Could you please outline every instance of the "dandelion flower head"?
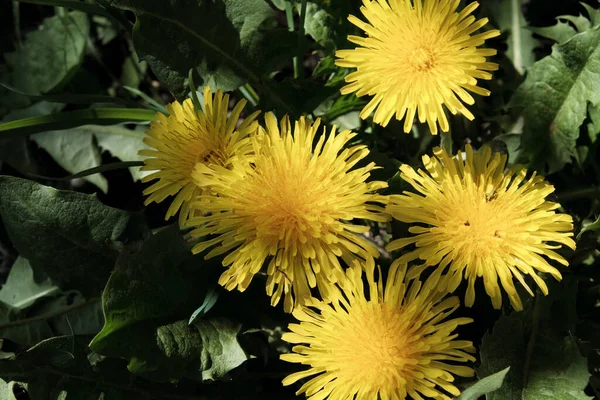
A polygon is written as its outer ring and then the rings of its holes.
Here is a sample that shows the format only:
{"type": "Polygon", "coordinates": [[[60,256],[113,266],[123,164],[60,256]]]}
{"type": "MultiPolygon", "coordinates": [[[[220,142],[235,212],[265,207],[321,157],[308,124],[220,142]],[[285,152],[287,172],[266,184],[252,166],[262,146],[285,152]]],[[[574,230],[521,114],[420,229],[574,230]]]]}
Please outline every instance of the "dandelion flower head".
{"type": "Polygon", "coordinates": [[[191,235],[202,238],[212,235],[195,246],[193,252],[198,253],[216,245],[208,254],[207,258],[228,252],[222,263],[228,267],[218,282],[230,291],[237,287],[242,292],[267,261],[267,294],[271,296],[273,306],[284,296],[284,309],[288,312],[311,296],[310,288],[317,287],[324,298],[329,297],[329,288],[343,273],[343,265],[340,260],[348,265],[355,259],[363,260],[380,255],[376,247],[359,234],[369,231],[368,226],[351,222],[356,219],[386,222],[390,218],[383,214],[385,198],[375,192],[387,186],[385,182],[366,182],[375,166],[373,162],[360,168],[355,166],[370,152],[364,145],[345,146],[356,135],[348,130],[337,133],[335,127],[319,136],[319,121],[312,123],[303,117],[295,122],[293,131],[288,117],[284,117],[279,127],[272,113],[265,116],[266,128],[251,166],[229,169],[198,165],[195,172],[204,185],[211,186],[212,194],[200,196],[199,201],[192,206],[206,214],[190,219],[189,225],[197,227],[191,235]]]}
{"type": "Polygon", "coordinates": [[[471,3],[462,10],[456,11],[461,0],[363,0],[362,12],[367,22],[350,14],[349,21],[365,32],[367,37],[351,36],[347,39],[359,46],[351,50],[341,50],[336,53],[338,66],[357,70],[345,77],[348,84],[342,88],[342,94],[356,93],[359,97],[366,95],[374,96],[361,112],[361,116],[364,120],[375,110],[374,122],[386,126],[395,114],[397,120],[404,118],[404,131],[409,133],[416,115],[421,123],[427,122],[432,133],[436,135],[438,123],[444,132],[449,131],[449,123],[444,112],[443,105],[453,114],[460,113],[471,120],[475,118],[465,105],[475,104],[470,92],[487,97],[491,92],[478,86],[478,79],[488,80],[492,78],[490,71],[498,70],[498,64],[486,62],[486,57],[495,55],[497,50],[479,48],[486,40],[500,35],[499,30],[491,30],[477,34],[473,34],[488,22],[487,18],[478,20],[470,14],[479,6],[477,2],[471,3]]]}
{"type": "Polygon", "coordinates": [[[288,326],[292,333],[284,333],[282,340],[295,344],[291,353],[280,356],[283,360],[310,366],[307,370],[292,374],[284,379],[283,384],[290,385],[303,378],[311,377],[296,394],[305,394],[309,400],[325,399],[334,400],[359,399],[364,400],[422,398],[449,399],[461,394],[453,384],[454,375],[465,377],[474,375],[472,368],[459,364],[475,360],[471,355],[475,350],[470,341],[456,340],[455,328],[473,321],[468,318],[445,319],[460,306],[457,297],[445,298],[442,292],[423,289],[420,280],[405,282],[406,266],[397,264],[390,268],[384,290],[382,279],[374,279],[374,263],[366,263],[367,288],[363,284],[361,267],[356,265],[348,269],[345,278],[339,281],[334,301],[330,304],[315,300],[311,305],[295,310],[293,314],[301,323],[288,326]]]}
{"type": "Polygon", "coordinates": [[[175,196],[166,214],[165,220],[175,215],[181,208],[179,223],[183,224],[190,214],[189,203],[203,191],[191,178],[192,172],[197,164],[216,165],[228,168],[236,157],[249,155],[253,148],[248,136],[259,128],[256,119],[258,112],[249,116],[238,126],[240,115],[247,101],[241,99],[228,116],[229,96],[218,90],[214,96],[209,87],[204,87],[204,110],[195,110],[192,100],[187,98],[183,103],[175,102],[167,105],[168,117],[161,113],[157,115],[158,120],[152,122],[144,142],[153,149],[141,150],[140,155],[146,156],[142,170],[155,171],[143,179],[144,182],[156,181],[143,192],[147,197],[145,205],[155,202],[159,203],[171,196],[175,196]]]}
{"type": "Polygon", "coordinates": [[[475,153],[468,144],[465,151],[453,157],[440,148],[434,149],[435,158],[424,156],[423,161],[426,170],[415,170],[407,165],[400,166],[401,178],[411,185],[415,191],[391,196],[387,211],[396,219],[414,225],[408,229],[412,236],[393,241],[386,248],[391,251],[409,247],[409,251],[396,261],[402,264],[417,259],[424,261],[421,265],[413,267],[409,273],[413,278],[429,267],[435,267],[431,282],[439,281],[439,288],[453,293],[463,278],[468,280],[465,304],[470,307],[475,301],[475,280],[482,276],[485,289],[495,308],[500,308],[502,301],[502,286],[514,308],[521,311],[522,303],[512,279],[517,279],[529,293],[534,295],[523,277],[528,274],[546,295],[548,287],[535,271],[547,273],[560,281],[561,273],[546,260],[550,259],[567,267],[568,262],[555,251],[563,245],[574,249],[572,217],[555,211],[561,206],[545,199],[555,188],[533,172],[528,178],[526,169],[515,167],[505,172],[506,155],[493,154],[488,146],[475,153]]]}

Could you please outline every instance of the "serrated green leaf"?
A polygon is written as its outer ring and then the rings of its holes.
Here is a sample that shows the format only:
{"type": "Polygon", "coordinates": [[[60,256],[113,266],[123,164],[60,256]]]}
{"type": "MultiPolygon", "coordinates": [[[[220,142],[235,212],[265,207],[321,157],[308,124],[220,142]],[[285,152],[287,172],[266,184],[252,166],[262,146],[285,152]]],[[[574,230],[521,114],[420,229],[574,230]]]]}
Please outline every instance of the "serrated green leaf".
{"type": "Polygon", "coordinates": [[[116,7],[134,12],[138,18],[133,34],[137,53],[146,61],[161,81],[180,99],[185,97],[186,89],[184,84],[190,69],[195,69],[210,87],[234,90],[248,80],[281,107],[288,108],[271,88],[263,82],[263,76],[289,61],[296,51],[297,35],[282,29],[274,29],[275,13],[264,0],[198,0],[190,1],[176,0],[169,2],[150,2],[142,0],[112,0],[111,4],[116,7]]]}
{"type": "Polygon", "coordinates": [[[523,312],[514,312],[499,319],[494,326],[493,331],[483,336],[480,354],[481,365],[477,370],[478,376],[486,376],[502,368],[511,367],[501,388],[485,396],[487,400],[523,399],[528,400],[562,399],[567,400],[587,400],[591,398],[584,393],[589,377],[586,360],[580,354],[574,339],[570,334],[574,329],[577,322],[575,304],[578,285],[573,281],[558,283],[553,282],[549,285],[551,294],[545,297],[538,293],[534,301],[530,301],[523,312]]]}
{"type": "Polygon", "coordinates": [[[468,388],[462,391],[461,395],[456,398],[456,400],[478,400],[482,396],[497,390],[502,387],[503,382],[506,375],[509,371],[510,367],[505,368],[505,369],[481,379],[476,383],[468,388]]]}
{"type": "Polygon", "coordinates": [[[529,28],[532,32],[541,36],[552,40],[560,44],[564,43],[573,37],[578,32],[567,22],[558,21],[554,26],[548,27],[531,27],[529,28]]]}
{"type": "MultiPolygon", "coordinates": [[[[31,136],[31,139],[50,154],[55,161],[64,169],[73,174],[88,169],[97,167],[101,164],[102,158],[99,150],[95,144],[92,135],[79,128],[75,128],[70,130],[50,131],[39,133],[31,136]]],[[[85,180],[95,185],[104,193],[108,193],[108,181],[100,174],[95,174],[84,177],[85,180]]]]}
{"type": "Polygon", "coordinates": [[[18,257],[12,267],[5,283],[0,290],[0,301],[17,309],[21,309],[26,308],[33,304],[39,299],[59,293],[60,289],[55,286],[46,276],[36,277],[28,261],[22,257],[18,257]]]}
{"type": "Polygon", "coordinates": [[[146,237],[149,232],[142,213],[131,213],[105,206],[94,195],[86,195],[69,191],[61,191],[19,178],[0,176],[0,214],[11,239],[20,254],[28,259],[34,268],[42,270],[63,289],[77,289],[87,296],[97,295],[103,288],[120,251],[126,246],[134,246],[146,237]]]}
{"type": "Polygon", "coordinates": [[[60,16],[58,15],[45,19],[41,28],[27,35],[22,48],[12,53],[5,54],[6,62],[9,68],[9,74],[2,76],[1,80],[27,93],[38,94],[48,93],[64,85],[79,66],[83,59],[86,42],[89,32],[88,17],[84,12],[74,11],[60,16]]]}
{"type": "Polygon", "coordinates": [[[516,70],[521,74],[535,62],[534,50],[538,45],[537,39],[535,40],[531,31],[527,29],[527,23],[523,15],[521,0],[496,0],[489,2],[485,2],[484,6],[489,8],[489,12],[499,29],[504,33],[508,33],[508,38],[507,42],[508,48],[506,54],[508,58],[512,61],[516,70]]]}
{"type": "Polygon", "coordinates": [[[600,25],[600,11],[585,3],[581,2],[580,4],[584,6],[590,18],[589,19],[581,14],[577,16],[569,15],[564,15],[557,17],[557,24],[549,27],[530,27],[529,29],[533,32],[541,36],[555,41],[560,44],[564,43],[573,37],[575,34],[583,32],[600,25]]]}
{"type": "Polygon", "coordinates": [[[548,164],[550,172],[555,172],[563,168],[575,154],[576,141],[579,135],[579,129],[587,115],[588,102],[600,105],[600,26],[590,30],[576,35],[564,44],[555,45],[551,55],[534,64],[529,70],[526,79],[517,90],[511,101],[511,106],[522,109],[524,124],[522,138],[522,151],[529,157],[531,165],[540,171],[548,164]]]}

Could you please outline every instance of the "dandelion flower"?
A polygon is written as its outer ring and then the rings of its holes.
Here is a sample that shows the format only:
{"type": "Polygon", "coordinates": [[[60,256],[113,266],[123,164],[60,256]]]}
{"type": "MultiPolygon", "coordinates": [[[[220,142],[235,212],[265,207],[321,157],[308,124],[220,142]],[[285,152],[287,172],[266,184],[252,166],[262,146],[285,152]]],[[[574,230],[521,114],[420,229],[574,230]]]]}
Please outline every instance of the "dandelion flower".
{"type": "Polygon", "coordinates": [[[363,145],[344,147],[356,134],[347,131],[337,133],[334,126],[329,135],[318,135],[319,121],[312,123],[304,118],[297,121],[292,132],[289,119],[284,117],[279,128],[272,113],[265,116],[266,127],[260,147],[251,166],[230,169],[197,166],[195,176],[211,187],[212,194],[201,196],[193,206],[207,214],[190,219],[189,225],[199,227],[191,232],[194,237],[217,236],[198,243],[193,250],[196,254],[212,246],[218,245],[207,254],[207,258],[228,252],[222,263],[228,267],[218,282],[227,289],[245,290],[255,274],[259,272],[267,260],[267,294],[271,296],[273,306],[285,295],[284,309],[288,312],[311,296],[310,289],[317,286],[322,296],[328,298],[329,286],[344,272],[340,259],[349,265],[352,260],[379,256],[378,249],[359,234],[369,231],[368,226],[351,223],[355,219],[386,221],[390,218],[381,213],[386,197],[376,194],[377,190],[386,187],[386,183],[377,181],[367,182],[370,173],[376,166],[372,163],[359,168],[354,168],[370,151],[363,145]]]}
{"type": "Polygon", "coordinates": [[[465,153],[460,152],[454,158],[439,148],[434,149],[435,158],[422,157],[426,170],[416,171],[408,165],[400,166],[401,177],[419,193],[409,192],[392,196],[387,211],[398,220],[415,225],[408,229],[412,236],[393,241],[387,246],[390,251],[415,245],[414,249],[401,256],[396,262],[404,263],[417,259],[424,260],[423,264],[412,268],[409,273],[413,278],[430,266],[435,266],[432,282],[440,278],[439,287],[453,293],[464,277],[468,282],[465,302],[467,306],[473,305],[475,298],[474,284],[478,277],[483,277],[484,286],[495,308],[501,308],[502,296],[498,278],[515,309],[522,310],[522,304],[513,281],[514,276],[532,296],[532,292],[522,275],[530,275],[544,294],[548,293],[548,287],[535,271],[547,273],[560,281],[561,273],[549,264],[546,258],[567,266],[568,262],[554,250],[564,245],[574,249],[575,244],[571,237],[573,228],[571,215],[556,213],[559,204],[545,200],[555,189],[534,172],[529,178],[525,169],[515,168],[505,172],[506,156],[494,153],[487,147],[476,153],[467,145],[465,153]],[[446,268],[446,275],[441,277],[446,268]]]}
{"type": "Polygon", "coordinates": [[[493,76],[487,71],[496,71],[499,65],[485,61],[487,57],[495,55],[497,50],[479,48],[486,40],[501,35],[497,29],[471,35],[488,22],[487,18],[478,20],[470,14],[479,6],[476,1],[457,13],[460,0],[363,0],[362,12],[368,23],[350,14],[349,21],[365,32],[367,37],[349,36],[349,40],[359,46],[355,49],[336,52],[338,66],[357,70],[345,77],[349,84],[342,88],[342,94],[356,93],[358,97],[366,95],[374,96],[362,111],[361,116],[365,120],[375,109],[374,122],[386,126],[395,114],[397,120],[404,118],[404,132],[410,132],[416,114],[421,123],[427,122],[432,133],[436,135],[438,122],[443,132],[449,131],[449,124],[444,112],[443,105],[453,114],[459,112],[472,121],[474,117],[464,104],[473,105],[474,99],[468,92],[486,96],[490,94],[488,90],[478,87],[478,79],[489,80],[493,76]]]}
{"type": "Polygon", "coordinates": [[[331,305],[317,300],[309,306],[295,310],[293,314],[301,323],[288,326],[292,333],[284,333],[282,340],[295,344],[291,353],[280,356],[285,361],[309,365],[310,369],[292,374],[284,379],[283,384],[290,385],[300,379],[313,376],[296,394],[305,394],[309,400],[326,399],[334,400],[351,399],[369,400],[388,399],[422,398],[449,399],[461,393],[452,383],[455,375],[466,377],[474,375],[470,367],[456,364],[475,360],[471,355],[475,350],[470,341],[455,340],[458,334],[453,333],[457,326],[473,322],[468,318],[444,319],[459,307],[458,297],[444,298],[444,293],[434,290],[423,290],[420,280],[405,283],[406,265],[396,265],[390,269],[384,291],[382,280],[376,281],[374,277],[374,263],[368,263],[365,268],[369,287],[363,287],[361,268],[356,265],[348,269],[346,277],[338,282],[339,288],[331,305]]]}
{"type": "Polygon", "coordinates": [[[181,104],[177,101],[166,106],[170,116],[166,116],[161,113],[157,114],[158,120],[152,122],[143,142],[154,149],[140,150],[140,155],[147,156],[142,170],[156,171],[144,178],[143,182],[157,180],[143,192],[149,197],[145,200],[145,205],[155,202],[159,203],[171,196],[176,196],[167,211],[165,220],[175,215],[180,208],[179,223],[183,224],[190,214],[189,203],[203,191],[192,179],[191,174],[197,164],[217,165],[227,168],[231,165],[235,157],[247,155],[253,148],[248,136],[257,130],[258,124],[255,120],[258,112],[249,116],[236,128],[241,113],[246,103],[245,99],[238,102],[228,117],[229,95],[224,95],[219,89],[214,97],[209,87],[204,87],[204,111],[194,109],[193,102],[189,98],[181,104]]]}

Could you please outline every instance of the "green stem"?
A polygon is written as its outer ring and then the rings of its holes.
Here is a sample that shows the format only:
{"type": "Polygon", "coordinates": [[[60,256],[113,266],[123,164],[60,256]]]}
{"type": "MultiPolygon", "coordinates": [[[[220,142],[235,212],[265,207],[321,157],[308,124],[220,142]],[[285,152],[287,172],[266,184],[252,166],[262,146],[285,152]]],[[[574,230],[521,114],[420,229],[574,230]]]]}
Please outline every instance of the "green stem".
{"type": "Polygon", "coordinates": [[[246,84],[240,87],[239,90],[244,97],[248,100],[253,107],[255,107],[259,104],[260,98],[256,91],[254,89],[250,84],[246,83],[246,84]]]}
{"type": "Polygon", "coordinates": [[[298,56],[294,58],[294,75],[295,79],[302,79],[304,72],[303,68],[304,54],[302,43],[303,39],[305,35],[305,24],[307,5],[307,0],[302,0],[301,6],[299,26],[298,33],[298,40],[297,44],[298,56]]]}
{"type": "Polygon", "coordinates": [[[70,175],[65,177],[58,177],[60,178],[44,176],[31,173],[24,174],[35,179],[45,180],[62,181],[67,181],[88,176],[99,173],[115,170],[128,168],[135,167],[140,167],[144,165],[144,161],[128,161],[124,162],[120,162],[112,163],[88,169],[75,174],[70,175]]]}
{"type": "Polygon", "coordinates": [[[15,35],[17,42],[18,47],[21,48],[23,47],[22,39],[21,35],[20,18],[20,5],[18,1],[13,0],[12,4],[13,10],[13,19],[15,35]]]}
{"type": "Polygon", "coordinates": [[[592,187],[579,188],[560,193],[556,194],[560,202],[567,202],[576,200],[584,198],[600,198],[600,186],[590,186],[592,187]]]}
{"type": "Polygon", "coordinates": [[[193,76],[193,68],[189,70],[188,81],[189,86],[191,94],[192,101],[196,110],[197,111],[201,111],[202,107],[197,94],[197,88],[194,81],[193,76]]]}

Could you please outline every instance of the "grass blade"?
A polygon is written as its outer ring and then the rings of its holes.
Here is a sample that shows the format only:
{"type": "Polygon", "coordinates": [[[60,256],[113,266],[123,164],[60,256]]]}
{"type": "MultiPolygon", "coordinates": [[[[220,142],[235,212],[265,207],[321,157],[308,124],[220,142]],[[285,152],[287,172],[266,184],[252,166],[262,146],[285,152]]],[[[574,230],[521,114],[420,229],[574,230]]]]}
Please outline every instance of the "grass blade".
{"type": "Polygon", "coordinates": [[[36,117],[22,119],[2,124],[0,124],[0,138],[5,137],[13,137],[32,134],[52,130],[59,130],[68,129],[80,126],[93,124],[98,125],[110,125],[127,122],[151,121],[156,119],[156,114],[153,110],[139,109],[105,108],[99,108],[97,109],[88,109],[59,113],[36,117]]]}

